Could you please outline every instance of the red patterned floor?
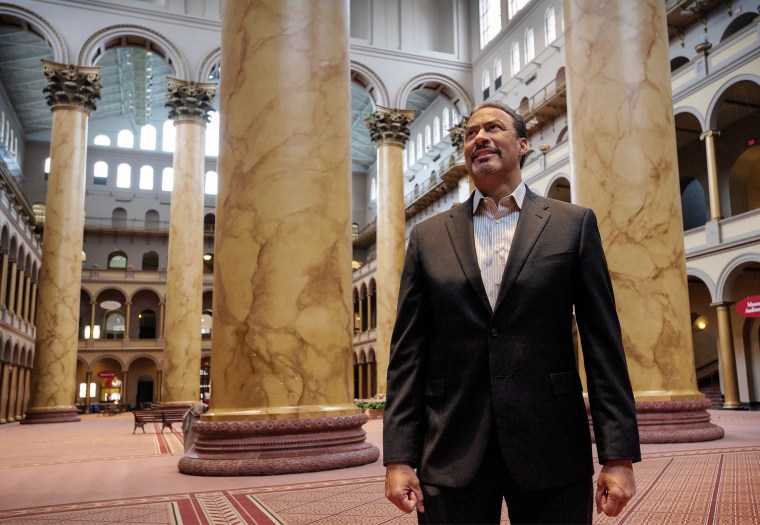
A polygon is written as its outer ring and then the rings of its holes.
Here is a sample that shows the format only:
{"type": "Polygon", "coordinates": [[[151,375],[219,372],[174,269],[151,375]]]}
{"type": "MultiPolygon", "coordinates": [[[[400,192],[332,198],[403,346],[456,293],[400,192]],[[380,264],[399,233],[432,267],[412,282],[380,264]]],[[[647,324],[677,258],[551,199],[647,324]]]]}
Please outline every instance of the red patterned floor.
{"type": "MultiPolygon", "coordinates": [[[[0,489],[0,524],[34,524],[73,523],[84,525],[112,523],[171,524],[350,525],[415,524],[416,517],[402,514],[384,499],[382,468],[379,464],[369,467],[376,475],[361,475],[369,469],[348,469],[315,475],[257,478],[194,478],[168,472],[163,492],[155,486],[151,495],[90,501],[83,494],[78,502],[43,505],[24,505],[24,500],[8,501],[6,488],[0,489]],[[192,481],[203,483],[209,490],[174,493],[172,480],[179,485],[192,481]],[[228,485],[237,481],[237,487],[214,489],[217,484],[228,485]]],[[[638,493],[616,520],[597,515],[596,524],[698,525],[733,524],[737,525],[760,524],[760,412],[713,412],[715,420],[727,430],[725,440],[698,444],[649,445],[644,446],[644,461],[635,465],[638,493]]],[[[143,437],[130,439],[121,434],[112,437],[114,448],[151,448],[142,454],[121,455],[110,449],[88,459],[120,473],[118,479],[130,473],[130,462],[162,458],[173,461],[182,453],[181,435],[155,428],[143,437]]],[[[76,452],[68,451],[69,460],[60,457],[50,462],[46,456],[18,461],[26,445],[13,441],[13,428],[0,429],[0,449],[11,453],[0,457],[0,486],[27,468],[68,468],[74,476],[82,459],[76,452]]],[[[376,439],[382,423],[369,423],[368,430],[371,440],[376,439]]],[[[35,448],[46,438],[38,435],[35,448]]],[[[78,432],[84,427],[68,427],[78,432]]]]}

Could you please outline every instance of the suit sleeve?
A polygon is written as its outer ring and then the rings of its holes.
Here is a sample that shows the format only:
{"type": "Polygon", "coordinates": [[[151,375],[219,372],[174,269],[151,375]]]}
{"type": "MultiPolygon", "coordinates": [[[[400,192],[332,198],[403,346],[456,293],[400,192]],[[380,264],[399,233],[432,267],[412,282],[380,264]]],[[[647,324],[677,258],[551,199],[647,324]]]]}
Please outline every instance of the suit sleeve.
{"type": "Polygon", "coordinates": [[[640,462],[640,448],[634,397],[628,373],[620,326],[616,308],[612,284],[609,274],[595,215],[592,210],[587,210],[583,220],[576,280],[577,285],[575,307],[587,379],[590,406],[598,455],[601,464],[614,459],[628,459],[640,462]]]}
{"type": "Polygon", "coordinates": [[[383,445],[383,464],[394,462],[408,462],[415,467],[419,466],[424,435],[423,391],[426,348],[430,338],[431,304],[424,272],[419,256],[418,233],[416,226],[411,232],[401,279],[396,321],[391,339],[387,384],[386,404],[384,414],[383,445]]]}

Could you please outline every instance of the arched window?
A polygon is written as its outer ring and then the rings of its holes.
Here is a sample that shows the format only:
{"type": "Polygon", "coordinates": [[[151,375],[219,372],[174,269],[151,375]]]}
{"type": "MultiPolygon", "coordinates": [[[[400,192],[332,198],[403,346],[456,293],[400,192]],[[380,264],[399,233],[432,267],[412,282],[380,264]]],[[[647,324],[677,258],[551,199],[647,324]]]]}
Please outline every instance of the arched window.
{"type": "Polygon", "coordinates": [[[376,177],[372,177],[370,187],[370,198],[372,202],[376,202],[377,198],[377,181],[376,177]]]}
{"type": "Polygon", "coordinates": [[[152,190],[154,185],[153,176],[154,174],[152,166],[146,165],[141,167],[140,172],[140,177],[139,188],[142,190],[152,190]]]}
{"type": "Polygon", "coordinates": [[[42,203],[34,203],[32,206],[32,210],[34,215],[35,221],[36,226],[44,226],[46,214],[46,205],[42,203]]]}
{"type": "Polygon", "coordinates": [[[428,151],[431,149],[432,145],[432,131],[430,125],[426,125],[425,130],[425,150],[428,151]]]}
{"type": "Polygon", "coordinates": [[[158,211],[152,209],[145,212],[145,228],[150,230],[154,230],[158,229],[159,225],[159,215],[158,211]]]}
{"type": "Polygon", "coordinates": [[[525,33],[525,61],[526,65],[534,59],[535,55],[535,50],[534,31],[532,27],[529,27],[525,33]]]}
{"type": "Polygon", "coordinates": [[[209,114],[210,120],[206,127],[205,140],[205,155],[207,156],[218,157],[219,151],[219,114],[215,111],[211,111],[209,114]]]}
{"type": "Polygon", "coordinates": [[[208,171],[205,176],[204,193],[207,195],[217,195],[218,185],[218,177],[216,171],[208,171]]]}
{"type": "Polygon", "coordinates": [[[450,120],[450,113],[448,108],[444,108],[442,115],[443,124],[443,129],[444,133],[448,131],[451,127],[450,120]]]}
{"type": "Polygon", "coordinates": [[[438,144],[441,140],[441,123],[440,118],[436,115],[433,122],[433,144],[438,144]]]}
{"type": "Polygon", "coordinates": [[[111,140],[107,135],[103,134],[98,134],[100,135],[95,136],[93,140],[93,144],[95,145],[104,146],[110,146],[111,144],[111,140]]]}
{"type": "Polygon", "coordinates": [[[176,133],[173,120],[166,120],[163,125],[162,130],[162,151],[167,152],[174,152],[175,149],[176,133]]]}
{"type": "Polygon", "coordinates": [[[121,251],[116,251],[109,254],[108,259],[108,269],[126,269],[128,260],[125,252],[121,251]]]}
{"type": "Polygon", "coordinates": [[[167,167],[162,170],[162,182],[161,187],[162,191],[171,192],[173,187],[173,167],[167,167]]]}
{"type": "Polygon", "coordinates": [[[204,231],[213,233],[215,230],[215,216],[213,213],[209,213],[204,216],[204,231]]]}
{"type": "Polygon", "coordinates": [[[422,135],[419,131],[417,134],[416,141],[416,149],[417,147],[416,155],[416,159],[421,159],[424,153],[423,148],[423,140],[422,135]]]}
{"type": "Polygon", "coordinates": [[[500,0],[480,0],[479,4],[480,24],[480,47],[483,48],[498,34],[501,29],[501,4],[500,0]]]}
{"type": "Polygon", "coordinates": [[[44,168],[43,168],[46,175],[49,174],[51,165],[51,158],[49,157],[47,157],[44,163],[44,168]]]}
{"type": "Polygon", "coordinates": [[[117,310],[106,312],[104,320],[105,328],[105,339],[121,339],[124,337],[125,329],[125,318],[121,311],[117,310]]]}
{"type": "Polygon", "coordinates": [[[545,40],[546,46],[553,42],[557,38],[556,25],[556,15],[554,7],[550,6],[547,10],[545,14],[545,40]]]}
{"type": "Polygon", "coordinates": [[[139,324],[139,330],[138,339],[156,339],[156,312],[150,309],[146,309],[138,314],[139,324]]]}
{"type": "Polygon", "coordinates": [[[485,100],[489,98],[490,94],[490,73],[486,68],[482,75],[482,83],[481,83],[483,98],[485,100]]]}
{"type": "Polygon", "coordinates": [[[158,254],[154,251],[150,251],[143,254],[142,259],[142,270],[147,271],[154,271],[158,270],[159,262],[159,258],[158,254]]]}
{"type": "Polygon", "coordinates": [[[410,140],[408,143],[409,147],[409,165],[410,167],[414,165],[416,161],[415,148],[415,142],[410,140]]]}
{"type": "Polygon", "coordinates": [[[123,208],[119,207],[112,210],[112,226],[115,228],[126,228],[127,216],[127,211],[123,208]]]}
{"type": "Polygon", "coordinates": [[[131,166],[125,163],[121,163],[117,168],[117,175],[116,184],[117,188],[131,188],[131,166]]]}
{"type": "Polygon", "coordinates": [[[519,42],[515,41],[511,47],[511,59],[510,68],[511,76],[514,77],[520,69],[520,49],[519,42]]]}
{"type": "Polygon", "coordinates": [[[212,329],[212,316],[210,312],[203,312],[201,322],[201,335],[202,339],[207,339],[211,337],[212,329]]]}
{"type": "Polygon", "coordinates": [[[117,146],[124,148],[134,148],[134,135],[130,130],[124,129],[118,132],[117,139],[117,146]]]}
{"type": "Polygon", "coordinates": [[[94,164],[93,176],[94,174],[93,183],[99,185],[106,185],[108,176],[108,164],[103,161],[99,161],[94,164]]]}
{"type": "Polygon", "coordinates": [[[495,90],[497,90],[501,87],[502,83],[503,69],[502,61],[500,57],[495,59],[494,66],[494,71],[495,81],[494,79],[495,90]]]}
{"type": "Polygon", "coordinates": [[[157,138],[156,133],[156,129],[153,125],[147,124],[141,128],[140,133],[140,149],[147,150],[155,150],[157,138]]]}

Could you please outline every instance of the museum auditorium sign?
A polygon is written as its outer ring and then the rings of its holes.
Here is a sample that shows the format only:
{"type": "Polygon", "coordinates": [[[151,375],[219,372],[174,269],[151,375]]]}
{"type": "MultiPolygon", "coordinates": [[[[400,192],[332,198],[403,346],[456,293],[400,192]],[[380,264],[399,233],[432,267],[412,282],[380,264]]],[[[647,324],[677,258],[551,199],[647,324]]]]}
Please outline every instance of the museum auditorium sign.
{"type": "Polygon", "coordinates": [[[755,296],[751,296],[741,300],[736,305],[736,309],[739,314],[745,317],[751,318],[755,318],[760,317],[760,294],[755,296]]]}

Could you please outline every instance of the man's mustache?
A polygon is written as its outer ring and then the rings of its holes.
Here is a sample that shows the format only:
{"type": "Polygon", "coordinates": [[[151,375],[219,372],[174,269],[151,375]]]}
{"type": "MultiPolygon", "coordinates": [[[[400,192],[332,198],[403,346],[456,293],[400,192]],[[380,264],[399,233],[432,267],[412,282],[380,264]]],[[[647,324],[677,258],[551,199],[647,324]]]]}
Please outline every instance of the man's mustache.
{"type": "Polygon", "coordinates": [[[485,145],[476,146],[471,156],[471,160],[474,161],[479,151],[485,149],[493,151],[499,158],[502,158],[502,151],[500,147],[494,146],[485,145]]]}

